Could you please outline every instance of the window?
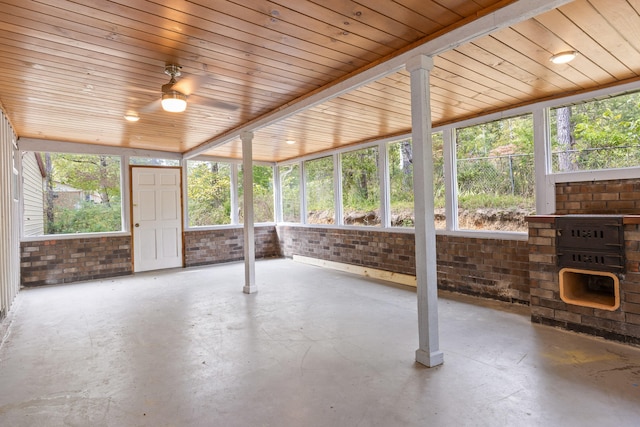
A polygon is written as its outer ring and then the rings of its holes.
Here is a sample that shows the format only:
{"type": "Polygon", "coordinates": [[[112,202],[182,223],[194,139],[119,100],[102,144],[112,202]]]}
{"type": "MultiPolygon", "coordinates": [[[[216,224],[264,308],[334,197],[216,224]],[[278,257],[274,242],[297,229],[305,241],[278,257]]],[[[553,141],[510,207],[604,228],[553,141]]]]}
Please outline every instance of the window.
{"type": "Polygon", "coordinates": [[[180,166],[180,161],[176,159],[164,159],[160,158],[140,157],[129,157],[129,165],[144,166],[157,166],[161,167],[165,166],[172,167],[180,166]]]}
{"type": "Polygon", "coordinates": [[[24,193],[25,235],[62,234],[122,231],[121,196],[121,158],[117,156],[77,154],[46,153],[25,153],[25,157],[33,158],[33,169],[40,163],[40,169],[27,172],[33,176],[25,184],[23,189],[24,193]],[[26,219],[32,217],[41,226],[32,227],[26,219]],[[38,214],[37,209],[44,209],[38,214]]]}
{"type": "Polygon", "coordinates": [[[282,210],[282,218],[284,222],[301,222],[300,201],[300,168],[299,164],[279,166],[279,172],[281,188],[282,210]]]}
{"type": "Polygon", "coordinates": [[[334,196],[334,181],[333,177],[334,165],[332,156],[328,156],[322,158],[306,161],[304,162],[305,180],[305,187],[307,219],[307,224],[333,224],[335,215],[334,196]]]}
{"type": "Polygon", "coordinates": [[[341,154],[342,184],[343,222],[346,225],[380,226],[380,185],[378,173],[378,147],[371,147],[341,154]]]}
{"type": "Polygon", "coordinates": [[[535,204],[533,146],[533,127],[531,115],[525,115],[458,129],[456,135],[459,226],[465,229],[482,229],[516,231],[526,231],[527,227],[523,217],[535,212],[535,204]]]}
{"type": "MultiPolygon", "coordinates": [[[[388,145],[389,156],[390,202],[391,227],[414,227],[413,159],[413,147],[411,139],[393,142],[388,145]]],[[[432,134],[433,152],[433,161],[434,169],[433,173],[434,187],[435,224],[437,229],[442,229],[446,228],[445,206],[444,160],[443,155],[443,141],[442,132],[432,134]]]]}
{"type": "MultiPolygon", "coordinates": [[[[273,222],[275,217],[274,212],[273,174],[273,166],[253,165],[253,191],[254,213],[254,223],[269,222],[273,222]]],[[[238,202],[240,211],[239,216],[240,223],[243,223],[244,216],[243,185],[243,172],[241,167],[238,176],[238,202]]]]}
{"type": "Polygon", "coordinates": [[[550,121],[552,152],[552,172],[566,172],[640,166],[640,93],[634,93],[568,106],[559,107],[551,110],[550,121]]]}
{"type": "Polygon", "coordinates": [[[229,163],[206,161],[190,161],[187,164],[187,198],[189,222],[189,227],[202,226],[223,225],[231,223],[231,200],[230,173],[231,167],[229,163]]]}

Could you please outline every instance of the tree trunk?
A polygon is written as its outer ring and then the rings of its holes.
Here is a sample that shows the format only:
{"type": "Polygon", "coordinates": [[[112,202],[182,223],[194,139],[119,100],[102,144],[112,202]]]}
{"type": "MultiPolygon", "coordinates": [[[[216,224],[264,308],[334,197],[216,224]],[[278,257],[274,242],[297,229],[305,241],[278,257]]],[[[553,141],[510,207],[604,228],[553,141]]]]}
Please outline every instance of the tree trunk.
{"type": "Polygon", "coordinates": [[[413,185],[412,168],[412,145],[410,140],[406,140],[401,143],[401,164],[403,175],[403,185],[406,189],[413,185]]]}
{"type": "Polygon", "coordinates": [[[572,133],[571,124],[571,111],[570,107],[562,107],[557,109],[557,132],[558,144],[561,150],[558,159],[558,167],[560,172],[567,172],[574,171],[578,169],[575,152],[573,151],[575,147],[575,140],[572,133]]]}
{"type": "Polygon", "coordinates": [[[54,211],[53,207],[54,203],[53,178],[53,167],[51,158],[51,154],[47,152],[45,155],[45,174],[46,172],[45,183],[46,186],[45,191],[45,204],[46,226],[46,233],[51,235],[54,231],[53,229],[54,219],[54,211]]]}
{"type": "MultiPolygon", "coordinates": [[[[363,200],[367,200],[369,198],[368,185],[368,178],[367,173],[369,173],[365,170],[360,172],[359,177],[358,184],[363,200]]],[[[365,154],[361,153],[359,156],[363,164],[366,162],[365,154]]]]}
{"type": "Polygon", "coordinates": [[[100,182],[100,192],[101,202],[105,204],[108,207],[110,207],[110,197],[108,191],[109,183],[109,179],[108,162],[106,156],[100,156],[99,158],[100,168],[99,166],[100,182]]]}

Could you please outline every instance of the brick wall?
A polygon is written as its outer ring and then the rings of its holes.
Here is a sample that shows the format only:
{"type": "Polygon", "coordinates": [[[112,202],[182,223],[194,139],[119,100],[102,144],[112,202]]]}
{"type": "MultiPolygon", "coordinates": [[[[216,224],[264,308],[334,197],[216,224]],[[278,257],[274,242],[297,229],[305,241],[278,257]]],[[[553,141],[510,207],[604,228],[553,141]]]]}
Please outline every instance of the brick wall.
{"type": "Polygon", "coordinates": [[[591,182],[580,182],[560,183],[556,184],[556,214],[560,215],[569,214],[638,214],[640,210],[640,179],[630,179],[626,180],[614,180],[591,182]]]}
{"type": "MultiPolygon", "coordinates": [[[[437,250],[438,288],[507,301],[529,303],[528,248],[526,241],[461,237],[438,235],[436,241],[437,250]]],[[[284,226],[278,226],[278,233],[283,255],[287,257],[298,255],[332,261],[369,267],[406,274],[415,275],[415,241],[413,233],[384,231],[368,229],[359,230],[284,226]]]]}
{"type": "Polygon", "coordinates": [[[437,252],[438,288],[511,302],[529,304],[529,260],[528,245],[526,240],[514,240],[479,238],[443,235],[437,237],[436,244],[437,252]]]}
{"type": "Polygon", "coordinates": [[[131,238],[127,236],[68,239],[54,239],[21,243],[21,286],[34,286],[55,284],[132,274],[131,259],[131,238]]]}
{"type": "MultiPolygon", "coordinates": [[[[184,232],[185,262],[186,267],[235,261],[244,260],[244,247],[243,228],[226,228],[211,230],[192,230],[184,232]]],[[[255,227],[255,238],[256,258],[266,258],[281,257],[280,248],[275,226],[255,227]]]]}

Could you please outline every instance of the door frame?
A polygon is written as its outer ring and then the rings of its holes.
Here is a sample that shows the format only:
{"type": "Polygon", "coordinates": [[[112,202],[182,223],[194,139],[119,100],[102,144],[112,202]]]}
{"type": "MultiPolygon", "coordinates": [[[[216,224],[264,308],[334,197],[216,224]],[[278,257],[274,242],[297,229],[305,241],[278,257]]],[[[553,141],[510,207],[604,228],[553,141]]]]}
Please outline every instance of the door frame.
{"type": "Polygon", "coordinates": [[[180,234],[182,250],[182,264],[181,268],[185,268],[185,234],[184,227],[185,223],[184,200],[183,177],[183,166],[165,166],[143,165],[129,165],[129,223],[131,239],[131,270],[135,275],[135,246],[134,229],[135,225],[133,213],[133,168],[148,169],[179,169],[179,201],[180,205],[179,207],[181,215],[180,234]]]}

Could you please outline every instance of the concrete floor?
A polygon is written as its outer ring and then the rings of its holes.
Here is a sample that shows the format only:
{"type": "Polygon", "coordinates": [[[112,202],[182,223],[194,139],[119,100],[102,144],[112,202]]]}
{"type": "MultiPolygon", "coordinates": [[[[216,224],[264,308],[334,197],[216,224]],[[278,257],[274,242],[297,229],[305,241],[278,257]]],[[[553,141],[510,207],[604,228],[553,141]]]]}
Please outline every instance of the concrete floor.
{"type": "Polygon", "coordinates": [[[3,323],[3,341],[0,348],[0,426],[470,426],[636,426],[640,424],[640,349],[529,323],[528,308],[448,294],[440,295],[441,346],[446,364],[429,370],[414,362],[417,339],[415,292],[342,273],[280,259],[257,262],[258,294],[243,295],[243,265],[235,264],[137,274],[121,278],[21,291],[11,314],[3,323]]]}

